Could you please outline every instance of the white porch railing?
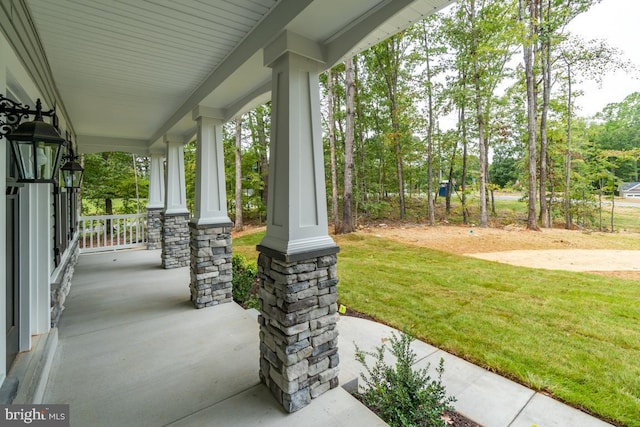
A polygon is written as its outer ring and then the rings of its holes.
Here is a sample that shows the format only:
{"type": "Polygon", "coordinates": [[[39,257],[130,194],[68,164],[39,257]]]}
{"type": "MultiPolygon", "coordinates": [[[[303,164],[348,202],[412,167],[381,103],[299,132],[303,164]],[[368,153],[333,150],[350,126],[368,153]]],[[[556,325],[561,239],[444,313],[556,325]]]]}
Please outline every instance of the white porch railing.
{"type": "Polygon", "coordinates": [[[116,250],[140,247],[146,246],[147,240],[147,225],[146,227],[147,213],[142,214],[114,215],[90,216],[81,216],[78,223],[80,252],[84,253],[116,250]]]}

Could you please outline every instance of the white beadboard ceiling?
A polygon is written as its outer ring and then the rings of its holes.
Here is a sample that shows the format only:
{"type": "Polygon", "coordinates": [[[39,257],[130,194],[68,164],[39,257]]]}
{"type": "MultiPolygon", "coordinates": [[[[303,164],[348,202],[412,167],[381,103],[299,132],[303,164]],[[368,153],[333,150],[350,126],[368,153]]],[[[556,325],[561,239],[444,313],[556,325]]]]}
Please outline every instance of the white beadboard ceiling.
{"type": "Polygon", "coordinates": [[[35,24],[63,104],[69,115],[81,151],[90,152],[119,149],[143,153],[162,149],[162,136],[169,135],[186,140],[194,136],[195,126],[190,112],[198,105],[211,108],[227,119],[269,99],[270,68],[264,67],[262,49],[285,28],[320,44],[325,52],[328,66],[397,32],[414,22],[452,2],[448,0],[111,0],[27,0],[35,24]]]}

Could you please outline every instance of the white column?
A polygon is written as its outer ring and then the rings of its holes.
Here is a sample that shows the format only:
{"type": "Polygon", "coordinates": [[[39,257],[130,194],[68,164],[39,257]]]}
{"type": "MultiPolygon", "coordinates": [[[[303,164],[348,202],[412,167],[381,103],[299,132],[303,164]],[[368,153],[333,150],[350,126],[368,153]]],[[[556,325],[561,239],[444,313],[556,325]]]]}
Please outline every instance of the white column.
{"type": "Polygon", "coordinates": [[[28,221],[31,229],[29,234],[31,238],[30,245],[31,252],[30,257],[31,266],[30,277],[30,287],[31,307],[30,320],[31,334],[36,335],[47,333],[50,329],[51,318],[50,313],[50,303],[51,299],[50,288],[50,268],[52,255],[51,214],[51,191],[50,184],[29,184],[31,187],[29,193],[29,205],[30,215],[28,221]]]}
{"type": "Polygon", "coordinates": [[[205,116],[198,107],[193,113],[193,118],[197,123],[196,177],[195,182],[195,215],[192,222],[198,225],[219,224],[229,225],[232,223],[228,216],[227,210],[223,143],[222,130],[223,121],[219,119],[205,116]]]}
{"type": "MultiPolygon", "coordinates": [[[[7,256],[6,251],[6,214],[6,199],[5,195],[0,195],[0,243],[0,278],[0,385],[1,387],[6,376],[6,287],[6,260],[7,256]]],[[[0,189],[6,189],[7,163],[6,154],[7,152],[6,147],[9,142],[7,138],[3,138],[0,142],[0,189]]],[[[6,71],[7,65],[0,67],[0,94],[7,95],[6,89],[6,71]]],[[[6,65],[9,54],[4,39],[0,38],[0,62],[6,65]]]]}
{"type": "Polygon", "coordinates": [[[165,192],[164,169],[164,155],[157,153],[152,153],[150,160],[150,170],[149,191],[147,208],[151,209],[164,208],[165,204],[165,192]]]}
{"type": "MultiPolygon", "coordinates": [[[[6,251],[6,198],[5,194],[0,194],[0,243],[0,281],[0,385],[1,387],[6,376],[6,302],[6,286],[10,286],[6,282],[6,260],[7,256],[6,251]]],[[[6,179],[7,173],[6,166],[7,162],[6,157],[6,146],[8,142],[7,138],[3,138],[0,142],[0,187],[4,192],[6,188],[6,179]]],[[[4,89],[4,74],[0,75],[0,88],[3,90],[0,93],[5,94],[4,89]]],[[[4,73],[4,68],[6,67],[1,67],[0,73],[4,73]]]]}
{"type": "Polygon", "coordinates": [[[328,226],[321,128],[321,119],[318,75],[323,67],[321,49],[314,43],[292,33],[285,32],[265,50],[265,64],[273,69],[272,88],[272,124],[270,148],[267,218],[267,232],[260,245],[287,255],[316,251],[337,246],[328,234],[328,226]]]}
{"type": "Polygon", "coordinates": [[[165,214],[182,214],[189,213],[186,202],[186,193],[184,163],[184,143],[177,138],[165,137],[166,149],[167,169],[165,206],[165,214]]]}

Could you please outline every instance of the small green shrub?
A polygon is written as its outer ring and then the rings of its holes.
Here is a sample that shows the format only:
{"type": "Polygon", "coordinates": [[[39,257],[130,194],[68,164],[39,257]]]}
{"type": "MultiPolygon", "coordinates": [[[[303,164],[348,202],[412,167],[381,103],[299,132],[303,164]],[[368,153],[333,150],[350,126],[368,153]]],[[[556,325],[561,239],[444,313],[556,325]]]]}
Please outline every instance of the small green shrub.
{"type": "Polygon", "coordinates": [[[436,369],[437,379],[431,379],[427,372],[429,365],[424,369],[414,370],[413,365],[416,360],[416,353],[409,347],[414,337],[403,332],[399,337],[394,333],[390,339],[392,353],[397,359],[395,366],[389,366],[384,363],[385,345],[376,348],[375,352],[365,352],[356,347],[356,360],[364,366],[366,373],[362,373],[361,377],[365,385],[365,391],[359,394],[361,400],[391,426],[426,426],[433,427],[446,425],[442,417],[443,412],[453,410],[451,404],[456,399],[452,397],[446,397],[445,387],[440,380],[444,371],[444,360],[440,359],[439,367],[436,369]],[[366,361],[366,356],[373,357],[375,364],[370,368],[366,361]]]}
{"type": "Polygon", "coordinates": [[[232,258],[232,293],[234,301],[246,308],[259,308],[258,298],[257,267],[255,264],[248,263],[245,257],[241,255],[234,255],[232,258]]]}

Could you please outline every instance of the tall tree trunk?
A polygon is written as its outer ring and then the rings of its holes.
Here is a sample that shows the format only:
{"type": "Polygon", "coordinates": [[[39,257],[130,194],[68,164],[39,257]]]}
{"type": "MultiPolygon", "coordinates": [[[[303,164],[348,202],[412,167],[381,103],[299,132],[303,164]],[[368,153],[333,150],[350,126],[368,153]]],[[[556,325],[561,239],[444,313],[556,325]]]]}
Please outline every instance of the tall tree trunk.
{"type": "Polygon", "coordinates": [[[332,186],[332,216],[334,223],[334,228],[337,233],[339,228],[338,207],[338,194],[337,171],[335,137],[334,101],[333,78],[333,74],[331,69],[327,69],[327,96],[328,124],[330,151],[331,184],[332,186]]]}
{"type": "MultiPolygon", "coordinates": [[[[543,92],[541,113],[540,126],[540,156],[539,179],[539,195],[540,211],[539,216],[543,227],[548,228],[550,224],[546,194],[547,180],[547,159],[548,143],[547,120],[550,101],[551,87],[551,39],[549,35],[545,35],[540,44],[541,48],[541,56],[543,92]]],[[[546,19],[549,23],[551,16],[551,1],[548,0],[546,7],[546,19]]],[[[540,4],[540,9],[543,10],[540,4]]]]}
{"type": "Polygon", "coordinates": [[[468,157],[468,147],[466,123],[466,113],[464,105],[463,105],[459,113],[459,123],[461,127],[462,140],[463,146],[461,186],[461,205],[463,216],[463,223],[468,225],[469,221],[469,214],[466,202],[466,188],[468,157]]]}
{"type": "Polygon", "coordinates": [[[487,157],[487,153],[485,136],[485,118],[483,112],[481,87],[480,82],[480,71],[478,63],[478,44],[476,30],[474,23],[477,19],[475,5],[475,1],[470,1],[471,11],[471,16],[472,26],[471,30],[472,38],[471,42],[472,46],[471,52],[473,75],[473,81],[475,93],[476,122],[478,134],[479,159],[480,163],[479,167],[480,171],[479,184],[480,212],[479,226],[483,227],[488,227],[487,196],[486,185],[487,157]]]}
{"type": "Polygon", "coordinates": [[[267,205],[268,183],[268,145],[265,118],[265,112],[263,107],[259,107],[252,112],[254,113],[250,116],[255,118],[255,127],[254,132],[259,145],[259,157],[258,161],[260,178],[262,183],[260,194],[261,200],[265,209],[267,205]]]}
{"type": "MultiPolygon", "coordinates": [[[[109,216],[113,215],[113,202],[111,198],[105,198],[105,213],[108,217],[109,216]]],[[[111,219],[107,219],[105,222],[105,226],[107,234],[111,236],[112,227],[112,223],[111,219]]],[[[105,152],[103,154],[102,152],[102,157],[106,164],[109,158],[109,153],[105,152]]]]}
{"type": "Polygon", "coordinates": [[[449,191],[446,192],[446,196],[445,198],[446,202],[446,206],[445,210],[447,218],[451,211],[451,200],[452,194],[455,188],[453,170],[454,163],[457,151],[457,142],[453,146],[452,155],[450,161],[448,175],[449,191]]]}
{"type": "Polygon", "coordinates": [[[536,7],[532,0],[529,3],[529,13],[527,13],[527,0],[519,0],[519,16],[527,31],[523,39],[523,46],[525,69],[527,98],[528,148],[529,157],[528,162],[529,179],[528,180],[528,206],[527,229],[534,230],[539,230],[537,222],[536,211],[536,201],[537,197],[536,186],[537,182],[536,141],[536,99],[534,73],[534,61],[533,52],[534,28],[536,21],[536,7]]]}
{"type": "Polygon", "coordinates": [[[241,151],[242,135],[242,121],[241,117],[237,117],[235,121],[235,189],[235,231],[242,231],[244,227],[243,222],[242,195],[242,155],[241,151]]]}
{"type": "Polygon", "coordinates": [[[345,158],[344,181],[343,208],[343,217],[341,231],[343,233],[349,233],[354,231],[353,214],[353,171],[354,167],[353,158],[354,134],[354,98],[355,94],[353,58],[348,58],[345,62],[346,107],[345,128],[345,158]]]}
{"type": "Polygon", "coordinates": [[[135,184],[136,202],[137,210],[137,214],[140,214],[140,202],[139,183],[138,174],[135,154],[132,154],[132,163],[133,167],[135,184]]]}
{"type": "Polygon", "coordinates": [[[571,182],[572,144],[571,142],[572,136],[571,128],[572,124],[572,85],[571,66],[569,61],[567,58],[568,86],[567,117],[567,145],[565,159],[565,198],[564,202],[565,214],[565,229],[572,229],[571,200],[571,182]]]}
{"type": "Polygon", "coordinates": [[[354,59],[354,86],[355,108],[355,122],[357,125],[357,145],[355,151],[359,160],[359,167],[355,168],[356,176],[356,180],[359,197],[355,197],[355,223],[358,224],[359,204],[361,200],[366,202],[368,199],[368,188],[365,169],[366,158],[364,130],[364,116],[362,111],[363,105],[359,93],[359,70],[357,56],[354,59]]]}
{"type": "Polygon", "coordinates": [[[434,119],[433,96],[432,76],[431,73],[430,60],[429,43],[426,26],[426,24],[423,20],[424,50],[425,48],[425,60],[427,79],[427,99],[428,117],[427,140],[427,172],[428,186],[427,190],[429,225],[435,225],[435,207],[433,191],[433,141],[434,119]]]}
{"type": "Polygon", "coordinates": [[[400,128],[397,115],[397,101],[394,96],[392,100],[392,107],[394,112],[392,114],[392,131],[394,135],[397,173],[398,183],[400,218],[401,220],[405,218],[406,211],[405,202],[405,190],[404,183],[403,162],[402,147],[400,133],[400,128]]]}

